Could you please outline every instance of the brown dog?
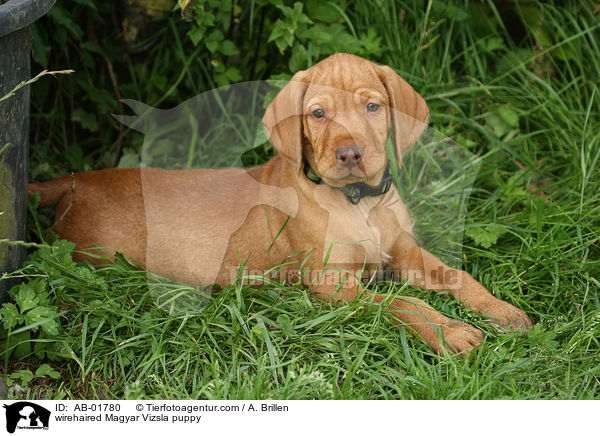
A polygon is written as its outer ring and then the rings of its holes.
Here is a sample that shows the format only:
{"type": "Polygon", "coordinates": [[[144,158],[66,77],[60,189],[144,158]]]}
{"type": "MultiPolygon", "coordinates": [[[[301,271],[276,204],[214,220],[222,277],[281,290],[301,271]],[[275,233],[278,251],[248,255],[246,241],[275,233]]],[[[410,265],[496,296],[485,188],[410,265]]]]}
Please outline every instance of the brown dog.
{"type": "MultiPolygon", "coordinates": [[[[380,302],[384,297],[363,291],[359,273],[386,265],[414,285],[433,290],[447,289],[468,307],[503,326],[526,330],[532,325],[525,312],[496,298],[466,272],[451,269],[416,243],[407,210],[390,180],[385,145],[389,129],[393,127],[398,157],[413,144],[425,128],[429,111],[424,99],[393,70],[347,54],[335,54],[307,70],[298,72],[268,107],[262,122],[279,155],[260,167],[243,170],[198,170],[118,169],[79,173],[49,182],[30,184],[30,194],[41,193],[41,206],[57,205],[55,230],[61,237],[75,242],[79,251],[101,246],[126,254],[150,271],[195,285],[213,283],[229,285],[241,264],[251,271],[274,272],[280,278],[290,280],[295,273],[318,298],[348,301],[358,296],[380,302]],[[454,277],[453,283],[444,283],[439,277],[454,277]]],[[[472,349],[483,340],[482,332],[464,323],[446,317],[416,297],[396,298],[388,307],[397,322],[408,325],[440,354],[448,347],[458,353],[472,349]]]]}

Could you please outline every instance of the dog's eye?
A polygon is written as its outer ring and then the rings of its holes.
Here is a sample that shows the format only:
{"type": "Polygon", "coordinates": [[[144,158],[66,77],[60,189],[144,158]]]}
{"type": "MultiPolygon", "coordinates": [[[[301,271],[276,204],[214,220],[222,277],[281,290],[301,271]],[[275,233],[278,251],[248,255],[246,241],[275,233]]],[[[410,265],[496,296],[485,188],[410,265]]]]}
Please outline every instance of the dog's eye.
{"type": "Polygon", "coordinates": [[[374,112],[378,110],[379,109],[379,105],[374,103],[370,103],[368,104],[367,105],[367,111],[370,112],[374,112]]]}
{"type": "Polygon", "coordinates": [[[324,110],[320,109],[317,109],[312,112],[312,113],[316,118],[320,119],[326,116],[324,110]]]}

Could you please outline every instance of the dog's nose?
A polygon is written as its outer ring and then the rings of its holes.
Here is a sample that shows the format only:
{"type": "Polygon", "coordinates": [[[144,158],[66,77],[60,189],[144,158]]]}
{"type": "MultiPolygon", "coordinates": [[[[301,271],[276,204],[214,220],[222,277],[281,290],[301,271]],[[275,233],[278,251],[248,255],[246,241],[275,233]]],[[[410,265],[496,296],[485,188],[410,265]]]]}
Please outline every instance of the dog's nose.
{"type": "Polygon", "coordinates": [[[349,168],[356,167],[363,154],[363,148],[357,145],[349,147],[341,147],[336,150],[336,157],[339,163],[343,166],[349,168]]]}

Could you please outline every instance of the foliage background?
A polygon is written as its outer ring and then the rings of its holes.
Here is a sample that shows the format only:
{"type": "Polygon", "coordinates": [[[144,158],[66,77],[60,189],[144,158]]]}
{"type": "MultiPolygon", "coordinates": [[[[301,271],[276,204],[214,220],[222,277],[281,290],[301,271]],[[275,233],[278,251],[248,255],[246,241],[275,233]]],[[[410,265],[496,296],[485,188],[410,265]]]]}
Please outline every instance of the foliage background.
{"type": "MultiPolygon", "coordinates": [[[[453,301],[411,288],[410,294],[423,297],[448,315],[468,321],[486,332],[486,341],[474,360],[436,357],[426,346],[382,316],[381,307],[365,312],[360,302],[334,308],[312,301],[303,289],[274,285],[252,293],[238,284],[226,289],[201,315],[178,316],[158,308],[147,292],[146,278],[122,260],[104,268],[72,263],[70,245],[42,232],[50,219],[43,213],[31,213],[31,258],[22,272],[26,282],[11,291],[12,301],[0,309],[7,391],[10,397],[175,398],[596,398],[599,393],[600,281],[600,183],[597,168],[600,157],[600,106],[599,7],[591,1],[484,1],[350,0],[293,2],[280,0],[234,1],[199,0],[177,4],[173,2],[62,0],[33,27],[35,65],[41,68],[76,70],[72,75],[41,80],[32,86],[30,178],[47,179],[73,172],[137,163],[143,137],[119,124],[110,114],[129,112],[118,100],[128,98],[166,109],[214,87],[239,81],[284,78],[339,50],[354,53],[393,67],[428,100],[433,126],[484,159],[469,206],[464,252],[465,268],[500,297],[526,310],[537,324],[527,335],[501,331],[453,301]]],[[[406,286],[387,283],[378,288],[392,297],[407,292],[406,286]]],[[[187,289],[163,282],[168,292],[181,293],[187,289]]]]}
{"type": "MultiPolygon", "coordinates": [[[[273,0],[242,2],[193,0],[182,13],[175,0],[154,2],[140,0],[97,2],[90,0],[62,0],[48,14],[33,26],[35,62],[41,66],[56,69],[74,69],[75,73],[64,80],[39,82],[33,89],[32,156],[32,178],[50,178],[70,172],[114,166],[126,155],[139,153],[141,137],[125,130],[110,114],[128,112],[118,101],[122,98],[136,99],[156,107],[169,108],[209,89],[241,81],[290,78],[293,72],[307,68],[330,54],[341,51],[357,54],[398,69],[417,90],[430,97],[428,102],[437,113],[448,113],[457,109],[435,96],[437,90],[452,87],[471,87],[502,78],[508,83],[516,75],[504,74],[519,64],[538,75],[560,79],[561,64],[582,57],[575,46],[566,43],[544,53],[565,35],[554,32],[550,20],[560,17],[561,11],[533,2],[402,2],[386,1],[288,2],[273,0]],[[432,71],[426,68],[433,61],[443,67],[432,71]],[[469,60],[470,52],[477,53],[476,63],[469,60]],[[454,41],[443,36],[453,34],[454,41]]],[[[519,112],[499,102],[500,94],[488,92],[481,99],[475,115],[486,121],[497,138],[519,124],[519,112]]],[[[574,2],[563,10],[573,10],[573,20],[591,19],[591,6],[574,2]]],[[[476,141],[480,150],[488,143],[472,135],[457,138],[468,145],[476,141]]]]}

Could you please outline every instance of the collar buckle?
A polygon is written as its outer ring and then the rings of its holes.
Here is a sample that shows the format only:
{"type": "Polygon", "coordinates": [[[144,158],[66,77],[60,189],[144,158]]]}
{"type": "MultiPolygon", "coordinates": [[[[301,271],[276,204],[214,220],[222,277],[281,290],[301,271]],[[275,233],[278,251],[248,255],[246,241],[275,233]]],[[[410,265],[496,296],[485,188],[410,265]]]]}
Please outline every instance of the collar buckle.
{"type": "MultiPolygon", "coordinates": [[[[346,185],[340,188],[334,188],[343,192],[349,201],[354,205],[358,205],[361,199],[367,196],[378,196],[387,193],[391,187],[393,181],[393,177],[390,171],[390,162],[388,161],[383,175],[380,184],[375,187],[369,185],[363,182],[359,182],[346,185]]],[[[311,181],[316,184],[320,184],[322,182],[322,178],[311,168],[307,160],[305,158],[303,161],[304,166],[303,171],[304,175],[311,181]]]]}

